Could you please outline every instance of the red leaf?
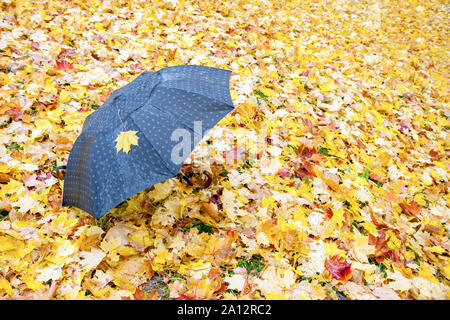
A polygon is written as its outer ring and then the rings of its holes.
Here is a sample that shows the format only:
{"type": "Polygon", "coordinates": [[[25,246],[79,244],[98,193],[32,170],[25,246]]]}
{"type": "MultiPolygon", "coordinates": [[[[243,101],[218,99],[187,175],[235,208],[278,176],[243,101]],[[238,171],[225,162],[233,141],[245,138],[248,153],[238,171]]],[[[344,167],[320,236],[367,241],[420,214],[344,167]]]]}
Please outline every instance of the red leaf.
{"type": "Polygon", "coordinates": [[[382,261],[384,258],[389,252],[389,251],[386,246],[387,241],[385,233],[383,230],[380,230],[379,232],[380,236],[376,239],[375,247],[376,249],[375,253],[375,257],[377,261],[378,262],[382,261]]]}
{"type": "Polygon", "coordinates": [[[285,178],[290,176],[290,173],[288,168],[282,168],[284,169],[280,169],[277,173],[280,177],[285,178]]]}
{"type": "Polygon", "coordinates": [[[383,178],[381,178],[378,174],[374,173],[370,173],[369,176],[371,178],[374,180],[378,181],[384,184],[385,182],[386,184],[387,180],[383,178]]]}
{"type": "Polygon", "coordinates": [[[52,176],[51,170],[50,170],[46,173],[44,172],[40,174],[40,175],[36,177],[36,180],[40,181],[44,181],[51,178],[52,176]]]}
{"type": "Polygon", "coordinates": [[[364,149],[365,149],[365,146],[364,145],[358,137],[356,140],[356,142],[358,147],[364,149]]]}
{"type": "Polygon", "coordinates": [[[56,62],[58,70],[74,70],[74,69],[73,65],[65,60],[56,60],[56,62]]]}
{"type": "Polygon", "coordinates": [[[13,120],[16,121],[21,120],[24,114],[25,113],[21,110],[17,108],[13,108],[8,110],[8,113],[13,120]]]}
{"type": "Polygon", "coordinates": [[[315,147],[311,149],[307,147],[305,147],[302,151],[301,157],[306,158],[310,158],[317,152],[315,147]]]}
{"type": "Polygon", "coordinates": [[[327,208],[326,213],[328,218],[331,219],[333,216],[333,211],[329,208],[327,208]]]}
{"type": "Polygon", "coordinates": [[[303,162],[304,169],[306,170],[306,174],[307,174],[309,178],[313,179],[316,176],[314,172],[313,166],[309,163],[305,161],[306,162],[303,162]]]}
{"type": "Polygon", "coordinates": [[[143,300],[145,297],[145,292],[142,290],[138,288],[136,288],[134,293],[133,294],[134,299],[137,300],[143,300]]]}
{"type": "Polygon", "coordinates": [[[397,263],[401,262],[400,258],[398,254],[395,250],[390,250],[390,254],[393,260],[397,263]]]}
{"type": "Polygon", "coordinates": [[[88,106],[89,105],[85,106],[79,109],[78,111],[81,112],[85,112],[89,111],[90,107],[88,106]]]}
{"type": "Polygon", "coordinates": [[[416,216],[421,212],[421,208],[415,200],[412,200],[410,204],[409,205],[406,203],[401,203],[399,204],[400,206],[406,214],[408,214],[416,216]]]}
{"type": "Polygon", "coordinates": [[[332,276],[332,278],[339,280],[348,281],[352,274],[351,265],[352,264],[345,261],[341,262],[339,260],[339,256],[335,255],[331,259],[327,259],[325,262],[325,266],[332,276]]]}
{"type": "Polygon", "coordinates": [[[307,77],[310,73],[310,71],[308,70],[304,71],[301,73],[301,76],[306,76],[307,77]]]}
{"type": "Polygon", "coordinates": [[[137,288],[136,288],[134,293],[133,294],[134,299],[137,300],[157,300],[158,298],[157,294],[157,290],[155,289],[151,292],[147,294],[144,290],[137,288]]]}

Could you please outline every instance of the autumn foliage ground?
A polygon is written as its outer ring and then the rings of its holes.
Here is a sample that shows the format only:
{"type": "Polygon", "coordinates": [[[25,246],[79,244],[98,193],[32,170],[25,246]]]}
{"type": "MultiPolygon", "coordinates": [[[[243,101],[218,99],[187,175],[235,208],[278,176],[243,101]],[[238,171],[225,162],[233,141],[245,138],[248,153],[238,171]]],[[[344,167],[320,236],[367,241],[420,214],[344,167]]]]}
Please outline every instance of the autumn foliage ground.
{"type": "Polygon", "coordinates": [[[0,2],[0,296],[4,299],[416,299],[449,299],[450,267],[448,172],[449,163],[448,110],[448,2],[444,1],[96,1],[9,1],[0,2]],[[79,209],[60,206],[64,177],[51,175],[50,169],[66,164],[72,145],[80,132],[84,119],[104,102],[112,91],[131,81],[143,71],[181,64],[199,64],[232,70],[231,91],[236,110],[221,121],[202,142],[190,160],[194,161],[207,144],[208,160],[200,164],[214,175],[210,187],[202,188],[174,178],[137,194],[98,221],[79,209]],[[165,293],[146,289],[142,285],[154,276],[163,280],[165,293]],[[268,131],[265,148],[252,143],[263,129],[268,131]]]}

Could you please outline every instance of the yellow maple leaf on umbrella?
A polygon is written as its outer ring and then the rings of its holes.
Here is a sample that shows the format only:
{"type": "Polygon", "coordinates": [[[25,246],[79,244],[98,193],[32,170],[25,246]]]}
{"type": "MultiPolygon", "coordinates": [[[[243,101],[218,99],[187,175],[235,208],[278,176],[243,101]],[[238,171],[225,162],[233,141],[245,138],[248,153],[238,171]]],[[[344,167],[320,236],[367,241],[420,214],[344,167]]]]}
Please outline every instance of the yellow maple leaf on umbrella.
{"type": "Polygon", "coordinates": [[[139,137],[136,136],[137,131],[133,131],[131,130],[124,132],[120,132],[120,133],[116,139],[116,148],[118,153],[121,150],[126,153],[127,153],[127,155],[131,148],[131,145],[138,145],[138,141],[139,137]]]}

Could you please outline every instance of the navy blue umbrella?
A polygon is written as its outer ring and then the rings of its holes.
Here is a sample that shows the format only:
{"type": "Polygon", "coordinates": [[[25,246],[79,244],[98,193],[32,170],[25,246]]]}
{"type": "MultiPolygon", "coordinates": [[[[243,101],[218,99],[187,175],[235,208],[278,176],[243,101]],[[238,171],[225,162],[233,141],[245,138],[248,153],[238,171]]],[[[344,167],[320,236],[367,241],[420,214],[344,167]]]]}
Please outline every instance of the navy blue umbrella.
{"type": "MultiPolygon", "coordinates": [[[[176,176],[182,165],[179,161],[173,161],[172,156],[173,150],[180,141],[173,138],[173,133],[183,128],[194,135],[202,134],[211,128],[234,108],[229,89],[230,71],[217,68],[191,65],[183,65],[164,68],[156,72],[144,72],[130,83],[114,92],[101,107],[87,117],[82,130],[71,151],[66,168],[62,205],[67,206],[75,206],[89,213],[98,219],[129,197],[150,186],[176,176]],[[128,153],[116,151],[116,138],[124,129],[137,131],[138,145],[133,145],[128,153]],[[202,132],[194,132],[195,121],[201,121],[202,132]]],[[[198,141],[191,139],[190,146],[192,151],[198,141]]],[[[190,154],[180,155],[185,160],[190,154]]]]}

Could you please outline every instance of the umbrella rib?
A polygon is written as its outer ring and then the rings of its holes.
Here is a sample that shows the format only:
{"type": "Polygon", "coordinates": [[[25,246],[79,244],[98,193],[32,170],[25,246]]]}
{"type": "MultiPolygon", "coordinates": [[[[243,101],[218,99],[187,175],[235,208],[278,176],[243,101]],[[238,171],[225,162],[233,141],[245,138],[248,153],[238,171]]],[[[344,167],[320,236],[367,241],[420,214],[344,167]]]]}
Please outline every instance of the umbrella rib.
{"type": "Polygon", "coordinates": [[[189,124],[185,123],[182,119],[181,121],[181,117],[178,117],[173,113],[171,111],[163,110],[157,107],[150,103],[151,107],[152,107],[164,113],[166,113],[173,117],[176,121],[182,124],[188,128],[193,132],[195,132],[194,131],[189,124]]]}
{"type": "MultiPolygon", "coordinates": [[[[195,94],[206,98],[222,105],[224,105],[232,109],[234,109],[234,106],[227,103],[225,103],[216,99],[208,97],[204,95],[186,90],[187,89],[177,88],[165,87],[165,88],[174,89],[186,92],[191,94],[195,94]]],[[[178,80],[172,80],[175,81],[179,81],[184,79],[180,79],[178,80]]],[[[208,82],[210,81],[208,81],[200,80],[204,82],[208,82]]],[[[164,87],[163,82],[162,85],[164,87]]],[[[210,82],[210,83],[215,84],[211,82],[210,82]]],[[[231,98],[229,99],[232,101],[231,98]]],[[[188,80],[188,78],[185,79],[188,80]]],[[[231,95],[229,96],[231,97],[231,95]]]]}
{"type": "MultiPolygon", "coordinates": [[[[178,88],[174,88],[174,89],[186,92],[192,94],[196,94],[204,97],[229,108],[230,111],[234,109],[234,106],[217,100],[200,94],[191,92],[184,89],[178,88]]],[[[138,107],[132,111],[128,113],[128,115],[124,118],[121,120],[124,122],[135,112],[145,106],[148,102],[148,100],[142,104],[138,107]]],[[[151,97],[151,95],[156,88],[157,87],[163,84],[163,82],[159,81],[152,89],[150,93],[149,97],[151,97]]],[[[151,104],[151,106],[160,111],[163,111],[169,113],[173,116],[173,113],[163,110],[160,109],[151,104]]],[[[109,130],[105,130],[99,131],[99,133],[106,132],[110,130],[112,129],[109,129],[109,130]]],[[[119,125],[113,128],[112,130],[116,130],[121,124],[119,124],[119,125]]],[[[115,106],[117,109],[118,107],[113,104],[114,102],[109,106],[111,107],[115,106]]],[[[208,82],[213,83],[211,82],[206,80],[202,80],[200,81],[208,82]]],[[[184,125],[188,126],[186,123],[182,122],[184,125]]],[[[230,94],[230,99],[232,102],[231,96],[230,94]]],[[[158,71],[154,73],[158,73],[160,71],[158,71]]],[[[222,110],[225,111],[229,109],[227,109],[222,110]]],[[[175,80],[173,81],[177,81],[179,80],[175,80]]],[[[171,87],[167,87],[165,88],[169,88],[171,87]]]]}
{"type": "MultiPolygon", "coordinates": [[[[171,175],[176,176],[178,172],[178,171],[174,173],[166,164],[164,160],[161,155],[152,143],[147,137],[144,132],[143,135],[143,136],[145,139],[151,146],[155,151],[155,152],[163,165],[171,175]]],[[[129,121],[131,121],[132,122],[134,126],[140,128],[134,121],[131,117],[129,121]]]]}
{"type": "MultiPolygon", "coordinates": [[[[232,74],[231,70],[226,70],[214,67],[208,67],[206,68],[216,69],[222,71],[224,71],[229,72],[227,81],[226,81],[225,85],[227,86],[228,92],[228,96],[229,100],[233,103],[230,90],[230,84],[231,74],[232,74]]],[[[200,78],[202,79],[198,79],[198,80],[209,83],[213,85],[217,85],[217,83],[209,80],[210,79],[200,78]]],[[[187,80],[192,80],[192,78],[180,78],[172,81],[187,80]]],[[[179,67],[180,66],[173,66],[164,68],[165,69],[167,70],[167,69],[179,67]]],[[[186,65],[189,66],[193,66],[198,67],[197,65],[186,65]]],[[[161,69],[157,71],[159,73],[162,69],[161,69]]],[[[234,109],[234,106],[231,106],[232,109],[234,109]]],[[[215,100],[216,101],[217,100],[213,99],[211,100],[215,100]]],[[[163,77],[162,73],[161,76],[163,77]]],[[[226,104],[229,106],[231,105],[226,104]]]]}
{"type": "MultiPolygon", "coordinates": [[[[135,112],[143,107],[147,105],[148,101],[147,101],[137,108],[135,109],[126,116],[122,121],[124,122],[135,112]]],[[[204,97],[222,105],[231,108],[230,111],[234,109],[234,106],[231,106],[225,103],[219,101],[215,99],[210,98],[205,96],[202,97],[204,97]]],[[[163,110],[157,107],[150,103],[150,105],[159,111],[165,112],[175,117],[175,119],[180,120],[180,119],[175,116],[172,112],[165,110],[163,110]]],[[[193,92],[186,91],[188,90],[176,88],[178,90],[193,94],[191,93],[193,92]]],[[[189,125],[188,125],[182,121],[180,121],[180,122],[189,127],[189,125]]],[[[224,109],[223,111],[225,111],[229,109],[224,109]]],[[[160,84],[158,83],[155,87],[160,84]]],[[[203,95],[199,94],[197,94],[201,96],[203,95]]],[[[218,110],[218,111],[222,111],[222,110],[218,110]]],[[[117,127],[114,129],[117,129],[118,125],[117,127]]],[[[193,93],[196,94],[198,93],[193,93]]]]}

